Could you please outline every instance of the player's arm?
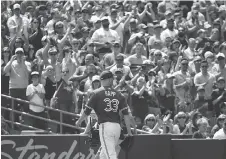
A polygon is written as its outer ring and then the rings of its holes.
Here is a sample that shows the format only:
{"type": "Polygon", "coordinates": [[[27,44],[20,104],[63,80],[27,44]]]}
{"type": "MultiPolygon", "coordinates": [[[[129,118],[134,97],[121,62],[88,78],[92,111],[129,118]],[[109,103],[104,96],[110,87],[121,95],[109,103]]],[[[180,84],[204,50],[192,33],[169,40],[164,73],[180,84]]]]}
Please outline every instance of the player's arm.
{"type": "Polygon", "coordinates": [[[124,96],[123,97],[121,101],[120,102],[120,106],[119,104],[122,113],[124,117],[125,124],[127,129],[128,135],[131,136],[132,134],[131,129],[131,125],[130,120],[131,122],[128,110],[128,105],[124,96]]]}
{"type": "Polygon", "coordinates": [[[88,117],[86,116],[89,116],[93,108],[94,108],[96,98],[95,100],[96,95],[95,97],[96,94],[94,94],[90,99],[85,107],[85,109],[80,117],[76,123],[76,126],[80,126],[83,120],[84,120],[88,117]]]}

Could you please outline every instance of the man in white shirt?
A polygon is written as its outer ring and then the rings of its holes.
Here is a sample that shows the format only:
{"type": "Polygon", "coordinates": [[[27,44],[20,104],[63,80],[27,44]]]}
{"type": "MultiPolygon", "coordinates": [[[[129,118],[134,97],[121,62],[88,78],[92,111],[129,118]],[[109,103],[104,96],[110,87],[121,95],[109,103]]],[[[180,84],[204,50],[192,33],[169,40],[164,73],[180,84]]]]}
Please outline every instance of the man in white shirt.
{"type": "Polygon", "coordinates": [[[213,91],[213,86],[215,82],[216,81],[215,76],[214,76],[208,72],[208,62],[206,61],[202,61],[201,64],[201,72],[195,75],[194,79],[194,83],[196,87],[203,86],[205,89],[205,95],[206,99],[211,99],[211,95],[213,91]]]}
{"type": "Polygon", "coordinates": [[[174,20],[175,19],[171,18],[167,20],[167,29],[162,32],[160,36],[162,42],[165,42],[166,38],[169,37],[172,39],[175,39],[178,34],[178,30],[174,29],[175,23],[174,25],[174,20]]]}
{"type": "MultiPolygon", "coordinates": [[[[29,106],[30,114],[41,117],[46,118],[46,114],[43,107],[38,107],[41,106],[39,105],[44,106],[43,100],[45,95],[45,90],[43,85],[39,83],[39,73],[35,71],[31,73],[32,84],[28,85],[26,92],[26,95],[29,101],[35,104],[30,104],[29,106]],[[38,105],[40,106],[37,106],[38,105]]],[[[42,129],[46,130],[44,129],[46,128],[45,121],[35,118],[31,117],[30,121],[29,121],[32,125],[33,127],[42,129]]]]}
{"type": "Polygon", "coordinates": [[[108,16],[107,18],[106,16],[101,19],[102,25],[102,27],[94,32],[91,39],[96,45],[99,52],[100,53],[107,53],[111,52],[111,43],[114,41],[120,41],[120,38],[117,32],[109,28],[109,23],[108,16]]]}
{"type": "MultiPolygon", "coordinates": [[[[214,134],[213,140],[214,139],[226,139],[226,119],[225,119],[223,124],[223,128],[222,128],[214,134]]],[[[226,105],[226,104],[225,103],[225,105],[226,105]]]]}
{"type": "Polygon", "coordinates": [[[13,7],[13,11],[14,15],[8,19],[7,24],[7,25],[9,29],[11,39],[18,31],[19,35],[20,36],[24,35],[25,38],[28,39],[28,31],[29,21],[26,17],[21,15],[20,12],[21,12],[21,8],[19,4],[14,4],[13,7]]]}

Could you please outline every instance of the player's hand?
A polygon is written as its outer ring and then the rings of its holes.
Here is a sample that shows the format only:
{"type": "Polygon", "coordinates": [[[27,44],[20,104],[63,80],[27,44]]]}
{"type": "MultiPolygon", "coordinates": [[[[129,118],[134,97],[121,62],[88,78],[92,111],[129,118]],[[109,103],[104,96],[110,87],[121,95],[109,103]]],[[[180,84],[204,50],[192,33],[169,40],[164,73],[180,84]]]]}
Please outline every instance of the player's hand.
{"type": "Polygon", "coordinates": [[[81,123],[79,119],[77,122],[76,120],[75,127],[80,127],[81,123]]]}
{"type": "Polygon", "coordinates": [[[130,130],[127,135],[129,136],[133,136],[132,132],[130,130]]]}

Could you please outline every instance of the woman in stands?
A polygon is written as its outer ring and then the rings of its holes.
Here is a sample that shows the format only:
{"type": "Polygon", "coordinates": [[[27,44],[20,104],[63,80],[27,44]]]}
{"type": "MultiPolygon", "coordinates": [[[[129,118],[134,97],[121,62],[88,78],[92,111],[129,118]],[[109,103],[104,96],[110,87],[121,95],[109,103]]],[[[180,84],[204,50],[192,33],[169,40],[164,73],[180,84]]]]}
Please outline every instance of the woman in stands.
{"type": "Polygon", "coordinates": [[[190,121],[187,125],[186,123],[188,119],[187,115],[183,112],[179,112],[175,117],[174,120],[175,124],[173,128],[174,135],[175,134],[185,135],[188,134],[192,134],[192,124],[190,121]]]}

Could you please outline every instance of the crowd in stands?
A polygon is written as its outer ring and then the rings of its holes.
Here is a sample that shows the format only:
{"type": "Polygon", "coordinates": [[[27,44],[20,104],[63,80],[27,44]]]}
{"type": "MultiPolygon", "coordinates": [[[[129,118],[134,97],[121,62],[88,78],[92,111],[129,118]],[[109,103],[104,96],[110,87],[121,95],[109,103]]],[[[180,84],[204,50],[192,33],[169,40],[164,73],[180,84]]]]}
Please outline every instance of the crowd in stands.
{"type": "MultiPolygon", "coordinates": [[[[86,1],[79,0],[35,1],[23,0],[25,1],[1,1],[1,90],[3,94],[22,99],[40,105],[79,114],[95,89],[101,87],[99,76],[103,70],[109,70],[115,75],[114,87],[125,96],[138,129],[145,131],[151,134],[173,134],[190,135],[194,138],[226,138],[226,22],[226,1],[206,0],[183,1],[177,0],[149,1],[142,0],[138,1],[119,0],[115,1],[106,0],[86,1]]],[[[15,110],[23,111],[34,115],[60,121],[60,113],[53,111],[48,111],[44,108],[33,105],[15,102],[15,110]]],[[[25,123],[44,130],[51,126],[53,132],[59,132],[59,126],[55,126],[38,119],[22,117],[25,123]]],[[[63,122],[74,125],[73,117],[69,115],[63,115],[63,122]]],[[[2,98],[2,107],[11,107],[8,100],[2,98]]],[[[6,119],[10,120],[10,113],[4,110],[1,115],[6,119]]],[[[15,113],[15,122],[21,122],[21,116],[15,113]]],[[[70,133],[71,129],[64,127],[62,133],[70,133]]]]}

